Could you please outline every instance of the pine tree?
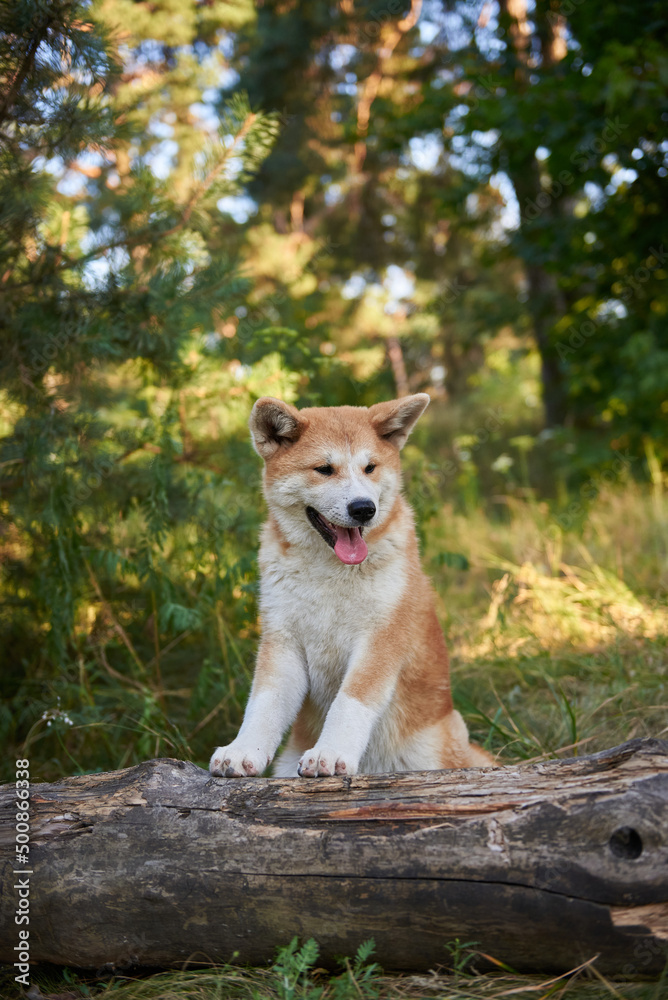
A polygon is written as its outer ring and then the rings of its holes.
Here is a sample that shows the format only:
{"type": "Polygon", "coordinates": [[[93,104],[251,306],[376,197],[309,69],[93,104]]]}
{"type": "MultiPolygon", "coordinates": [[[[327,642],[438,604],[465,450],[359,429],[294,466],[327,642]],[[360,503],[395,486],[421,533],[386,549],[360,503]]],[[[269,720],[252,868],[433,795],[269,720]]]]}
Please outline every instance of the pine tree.
{"type": "Polygon", "coordinates": [[[210,456],[219,430],[215,427],[194,446],[189,420],[208,422],[233,376],[216,361],[220,319],[242,303],[250,288],[233,259],[221,251],[219,199],[239,192],[274,144],[278,118],[251,110],[243,95],[236,95],[221,113],[218,129],[203,131],[191,122],[191,144],[181,146],[177,183],[150,165],[159,138],[147,136],[146,124],[157,108],[147,106],[145,90],[131,102],[126,69],[114,55],[120,44],[101,18],[99,6],[73,0],[16,0],[0,9],[0,326],[2,341],[2,510],[4,598],[0,614],[1,677],[17,712],[5,712],[2,735],[25,734],[56,701],[69,711],[91,709],[86,719],[100,722],[86,671],[116,678],[133,701],[133,718],[141,717],[144,735],[168,730],[160,665],[160,635],[216,617],[217,604],[245,575],[247,536],[257,517],[257,499],[243,527],[244,513],[237,510],[238,536],[229,537],[235,517],[226,516],[224,469],[210,456]],[[184,582],[196,561],[218,558],[224,547],[227,572],[208,572],[193,589],[184,582]],[[113,637],[110,661],[95,632],[113,637]]]}

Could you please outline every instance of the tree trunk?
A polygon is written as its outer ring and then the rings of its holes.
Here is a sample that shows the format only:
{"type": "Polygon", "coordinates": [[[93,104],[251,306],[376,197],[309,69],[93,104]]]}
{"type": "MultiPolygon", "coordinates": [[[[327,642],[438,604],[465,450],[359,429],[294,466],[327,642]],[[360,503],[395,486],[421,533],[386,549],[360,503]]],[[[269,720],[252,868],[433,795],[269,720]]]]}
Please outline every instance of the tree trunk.
{"type": "MultiPolygon", "coordinates": [[[[506,169],[515,190],[520,212],[520,229],[523,245],[521,253],[525,261],[528,290],[527,307],[533,323],[534,335],[541,360],[541,375],[545,422],[548,427],[563,425],[568,418],[568,395],[560,360],[550,335],[555,322],[566,312],[566,303],[555,276],[542,263],[541,230],[548,225],[553,227],[560,212],[560,199],[545,196],[535,151],[510,145],[505,151],[508,160],[506,169]],[[543,223],[535,223],[539,215],[543,223]]],[[[515,80],[520,91],[528,89],[529,61],[532,49],[532,28],[529,21],[527,0],[500,0],[502,21],[508,28],[515,65],[515,80]]],[[[540,42],[540,72],[546,74],[566,56],[565,20],[557,10],[542,4],[537,6],[532,18],[535,23],[535,33],[540,42]]]]}
{"type": "Polygon", "coordinates": [[[446,943],[457,938],[517,970],[560,973],[594,957],[601,973],[631,977],[655,975],[663,968],[668,934],[668,742],[637,740],[588,757],[498,768],[309,779],[218,779],[190,763],[168,759],[150,761],[122,771],[73,777],[31,788],[29,866],[19,866],[15,851],[16,796],[13,784],[0,789],[0,868],[3,888],[0,915],[0,959],[16,962],[18,886],[29,884],[29,959],[96,969],[178,965],[186,961],[264,963],[294,935],[317,938],[326,965],[373,935],[378,959],[386,969],[426,970],[448,962],[446,943]]]}

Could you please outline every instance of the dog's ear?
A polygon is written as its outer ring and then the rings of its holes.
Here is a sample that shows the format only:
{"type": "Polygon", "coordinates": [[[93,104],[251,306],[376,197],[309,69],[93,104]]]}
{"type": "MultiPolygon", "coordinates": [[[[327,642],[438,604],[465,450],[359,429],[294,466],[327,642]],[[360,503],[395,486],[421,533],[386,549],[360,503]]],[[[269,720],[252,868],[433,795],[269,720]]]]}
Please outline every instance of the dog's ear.
{"type": "Polygon", "coordinates": [[[370,407],[369,412],[373,426],[379,436],[393,444],[399,449],[403,447],[413,427],[430,402],[430,396],[425,393],[419,393],[395,400],[379,403],[370,407]]]}
{"type": "Polygon", "coordinates": [[[255,402],[249,420],[249,426],[254,447],[258,454],[266,461],[282,446],[289,446],[297,440],[308,424],[307,420],[301,416],[298,410],[290,404],[272,397],[262,397],[255,402]]]}

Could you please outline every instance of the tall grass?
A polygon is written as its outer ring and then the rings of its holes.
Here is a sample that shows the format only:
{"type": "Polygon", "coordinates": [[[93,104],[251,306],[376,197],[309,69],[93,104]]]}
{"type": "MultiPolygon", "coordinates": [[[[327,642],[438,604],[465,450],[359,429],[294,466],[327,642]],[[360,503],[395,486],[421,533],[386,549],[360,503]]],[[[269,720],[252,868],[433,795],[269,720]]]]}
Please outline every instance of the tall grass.
{"type": "Polygon", "coordinates": [[[476,731],[504,762],[560,753],[590,752],[635,737],[668,733],[668,504],[641,486],[629,483],[622,489],[601,491],[578,532],[563,532],[547,505],[504,496],[504,516],[492,520],[480,510],[464,515],[449,509],[431,523],[430,533],[435,542],[429,559],[452,652],[455,691],[476,731]],[[468,569],[453,574],[439,559],[439,552],[456,548],[467,555],[468,569]]]}
{"type": "MultiPolygon", "coordinates": [[[[577,531],[563,531],[547,504],[505,495],[492,510],[457,511],[451,504],[439,507],[424,522],[423,563],[434,581],[438,608],[451,651],[454,696],[475,735],[504,762],[600,749],[633,737],[668,733],[668,502],[646,487],[631,483],[599,493],[577,531]]],[[[184,570],[186,593],[193,574],[191,609],[175,605],[169,632],[157,627],[150,607],[143,630],[137,634],[135,589],[131,573],[113,599],[105,595],[105,582],[91,566],[89,598],[78,620],[80,651],[57,675],[28,683],[2,711],[12,713],[12,730],[20,734],[22,716],[31,722],[6,758],[30,756],[40,778],[53,779],[63,774],[122,767],[153,756],[170,755],[189,758],[204,766],[213,746],[232,738],[240,721],[249,686],[258,634],[253,557],[250,552],[246,564],[228,566],[230,601],[215,596],[207,603],[206,575],[219,573],[216,560],[203,560],[197,570],[184,570]],[[206,626],[198,619],[204,594],[206,626]]],[[[172,541],[170,571],[177,576],[186,565],[187,538],[172,541]]],[[[125,544],[132,546],[132,525],[121,521],[125,544]]]]}

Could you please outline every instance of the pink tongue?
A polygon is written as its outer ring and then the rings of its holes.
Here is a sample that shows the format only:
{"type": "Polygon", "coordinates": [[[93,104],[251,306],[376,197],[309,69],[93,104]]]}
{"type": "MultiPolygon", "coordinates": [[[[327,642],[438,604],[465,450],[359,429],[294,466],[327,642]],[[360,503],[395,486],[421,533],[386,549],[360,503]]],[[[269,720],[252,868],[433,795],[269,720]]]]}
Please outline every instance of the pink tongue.
{"type": "Polygon", "coordinates": [[[337,537],[334,549],[336,555],[344,564],[359,564],[364,561],[368,553],[368,547],[363,539],[359,527],[348,528],[332,525],[336,532],[337,537]]]}

